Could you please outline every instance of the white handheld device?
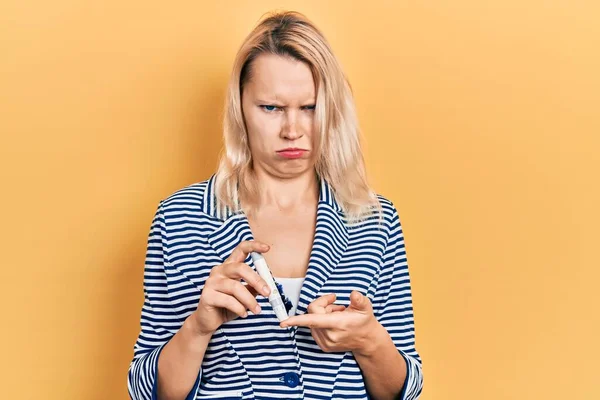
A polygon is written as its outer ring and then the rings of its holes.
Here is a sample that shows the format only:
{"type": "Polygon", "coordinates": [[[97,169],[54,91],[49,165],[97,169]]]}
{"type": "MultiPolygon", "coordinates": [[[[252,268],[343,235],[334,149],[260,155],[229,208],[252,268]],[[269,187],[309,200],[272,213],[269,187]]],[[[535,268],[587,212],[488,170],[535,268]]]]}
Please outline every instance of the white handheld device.
{"type": "Polygon", "coordinates": [[[289,318],[284,302],[280,295],[270,270],[268,267],[264,258],[260,253],[252,252],[251,257],[254,263],[257,272],[270,288],[270,293],[268,300],[272,307],[279,321],[283,321],[289,318]]]}

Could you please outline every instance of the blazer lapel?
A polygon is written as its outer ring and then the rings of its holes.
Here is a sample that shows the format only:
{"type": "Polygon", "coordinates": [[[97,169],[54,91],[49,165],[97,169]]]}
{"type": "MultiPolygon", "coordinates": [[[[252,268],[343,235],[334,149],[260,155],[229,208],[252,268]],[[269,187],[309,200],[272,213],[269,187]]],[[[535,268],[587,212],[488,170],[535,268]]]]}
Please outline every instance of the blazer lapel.
{"type": "MultiPolygon", "coordinates": [[[[320,183],[320,191],[317,212],[315,233],[307,273],[301,291],[296,314],[305,314],[309,304],[318,297],[321,289],[339,262],[348,245],[348,232],[342,209],[335,200],[332,189],[326,181],[321,178],[320,183]]],[[[203,211],[208,214],[223,222],[214,229],[208,236],[208,242],[222,262],[228,258],[234,249],[241,241],[254,239],[247,219],[243,212],[233,213],[229,210],[225,210],[225,215],[218,206],[214,192],[215,174],[208,183],[203,200],[203,211]]],[[[250,256],[245,260],[252,268],[253,266],[250,256]]]]}
{"type": "Polygon", "coordinates": [[[301,291],[296,314],[300,315],[305,313],[309,304],[318,297],[321,289],[339,262],[348,245],[348,233],[341,208],[334,198],[332,190],[327,182],[322,179],[321,183],[319,203],[318,202],[315,234],[307,272],[301,291]]]}
{"type": "Polygon", "coordinates": [[[236,246],[243,241],[253,240],[252,233],[247,218],[243,212],[234,213],[228,208],[224,210],[220,209],[215,193],[215,183],[216,175],[213,175],[209,180],[203,199],[203,212],[222,222],[208,235],[208,242],[222,262],[230,256],[236,246]]]}
{"type": "Polygon", "coordinates": [[[240,242],[254,240],[247,219],[244,214],[237,214],[231,216],[226,220],[222,224],[209,234],[208,239],[209,243],[221,260],[223,262],[229,257],[235,248],[240,242]]]}

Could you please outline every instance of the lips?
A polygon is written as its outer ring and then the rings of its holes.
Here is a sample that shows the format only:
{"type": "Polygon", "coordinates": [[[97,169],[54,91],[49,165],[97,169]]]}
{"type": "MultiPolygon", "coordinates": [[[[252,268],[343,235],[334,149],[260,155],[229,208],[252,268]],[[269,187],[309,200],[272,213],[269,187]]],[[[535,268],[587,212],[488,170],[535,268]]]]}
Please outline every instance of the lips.
{"type": "Polygon", "coordinates": [[[308,152],[308,150],[297,148],[288,148],[276,152],[278,154],[283,157],[289,159],[294,159],[301,158],[304,154],[308,152]]]}

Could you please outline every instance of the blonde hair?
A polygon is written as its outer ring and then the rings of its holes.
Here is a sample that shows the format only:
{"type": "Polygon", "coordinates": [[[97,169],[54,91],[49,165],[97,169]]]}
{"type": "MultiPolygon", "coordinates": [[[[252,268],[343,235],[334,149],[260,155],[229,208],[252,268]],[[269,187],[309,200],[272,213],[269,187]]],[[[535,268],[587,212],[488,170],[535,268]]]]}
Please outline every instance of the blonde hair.
{"type": "Polygon", "coordinates": [[[306,63],[311,69],[317,92],[315,115],[317,133],[315,139],[316,160],[315,171],[318,176],[328,182],[338,204],[349,220],[360,220],[370,215],[374,209],[380,210],[380,205],[376,195],[369,187],[360,143],[358,123],[351,88],[330,46],[320,30],[303,15],[297,12],[276,12],[266,16],[245,39],[235,58],[226,97],[223,132],[224,138],[224,151],[221,156],[216,176],[216,196],[223,209],[228,208],[235,212],[241,211],[241,202],[255,208],[258,197],[256,178],[252,168],[252,161],[242,109],[241,97],[244,85],[250,78],[253,61],[261,54],[271,54],[289,57],[306,63]]]}

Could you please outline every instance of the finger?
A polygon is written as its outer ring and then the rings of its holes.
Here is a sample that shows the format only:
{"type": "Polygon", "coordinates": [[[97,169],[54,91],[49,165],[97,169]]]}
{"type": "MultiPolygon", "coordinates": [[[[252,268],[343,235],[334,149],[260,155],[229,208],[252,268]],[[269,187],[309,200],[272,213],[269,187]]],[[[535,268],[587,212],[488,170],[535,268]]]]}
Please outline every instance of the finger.
{"type": "Polygon", "coordinates": [[[229,295],[213,290],[209,290],[209,292],[202,295],[205,304],[213,307],[226,309],[243,318],[247,318],[247,312],[245,307],[238,301],[233,297],[229,295]]]}
{"type": "Polygon", "coordinates": [[[236,247],[231,254],[225,261],[225,263],[236,262],[240,263],[244,261],[251,252],[255,251],[260,253],[267,252],[270,248],[267,244],[262,242],[256,241],[241,241],[236,247]]]}
{"type": "Polygon", "coordinates": [[[270,289],[264,279],[260,277],[260,275],[247,264],[241,262],[239,263],[230,263],[222,265],[221,274],[225,277],[231,279],[242,279],[250,286],[263,296],[268,297],[270,293],[270,289]]]}
{"type": "Polygon", "coordinates": [[[336,293],[332,293],[320,297],[310,303],[307,309],[308,313],[320,314],[324,314],[326,311],[326,307],[335,302],[336,298],[336,293]]]}
{"type": "Polygon", "coordinates": [[[372,307],[369,298],[363,295],[359,291],[353,290],[350,296],[350,304],[349,308],[359,311],[364,312],[372,311],[372,307]]]}
{"type": "Polygon", "coordinates": [[[325,352],[329,352],[329,346],[328,346],[326,338],[324,336],[324,332],[321,330],[317,329],[313,329],[312,331],[311,329],[311,335],[319,347],[319,348],[325,352]]]}
{"type": "Polygon", "coordinates": [[[260,314],[260,307],[257,302],[255,297],[249,291],[247,286],[242,284],[242,282],[231,279],[223,279],[215,288],[215,290],[233,297],[243,305],[246,309],[251,311],[255,314],[260,314]]]}
{"type": "Polygon", "coordinates": [[[340,325],[340,321],[339,314],[332,314],[306,314],[293,316],[281,322],[279,326],[284,327],[295,326],[313,328],[322,328],[329,329],[337,327],[340,325]]]}
{"type": "Polygon", "coordinates": [[[246,283],[248,282],[243,281],[241,282],[252,295],[253,296],[255,297],[259,294],[256,289],[255,289],[251,286],[246,283]]]}
{"type": "Polygon", "coordinates": [[[340,347],[339,343],[336,342],[330,335],[330,331],[319,329],[312,329],[311,334],[317,344],[324,352],[328,353],[336,351],[339,351],[340,347]]]}
{"type": "Polygon", "coordinates": [[[248,310],[251,310],[255,314],[260,314],[261,309],[256,300],[253,294],[248,290],[247,286],[242,284],[243,283],[237,280],[227,279],[223,279],[213,288],[222,293],[232,296],[248,310]]]}
{"type": "Polygon", "coordinates": [[[347,308],[345,306],[341,305],[331,304],[326,307],[325,310],[326,313],[339,312],[343,311],[347,308]]]}

